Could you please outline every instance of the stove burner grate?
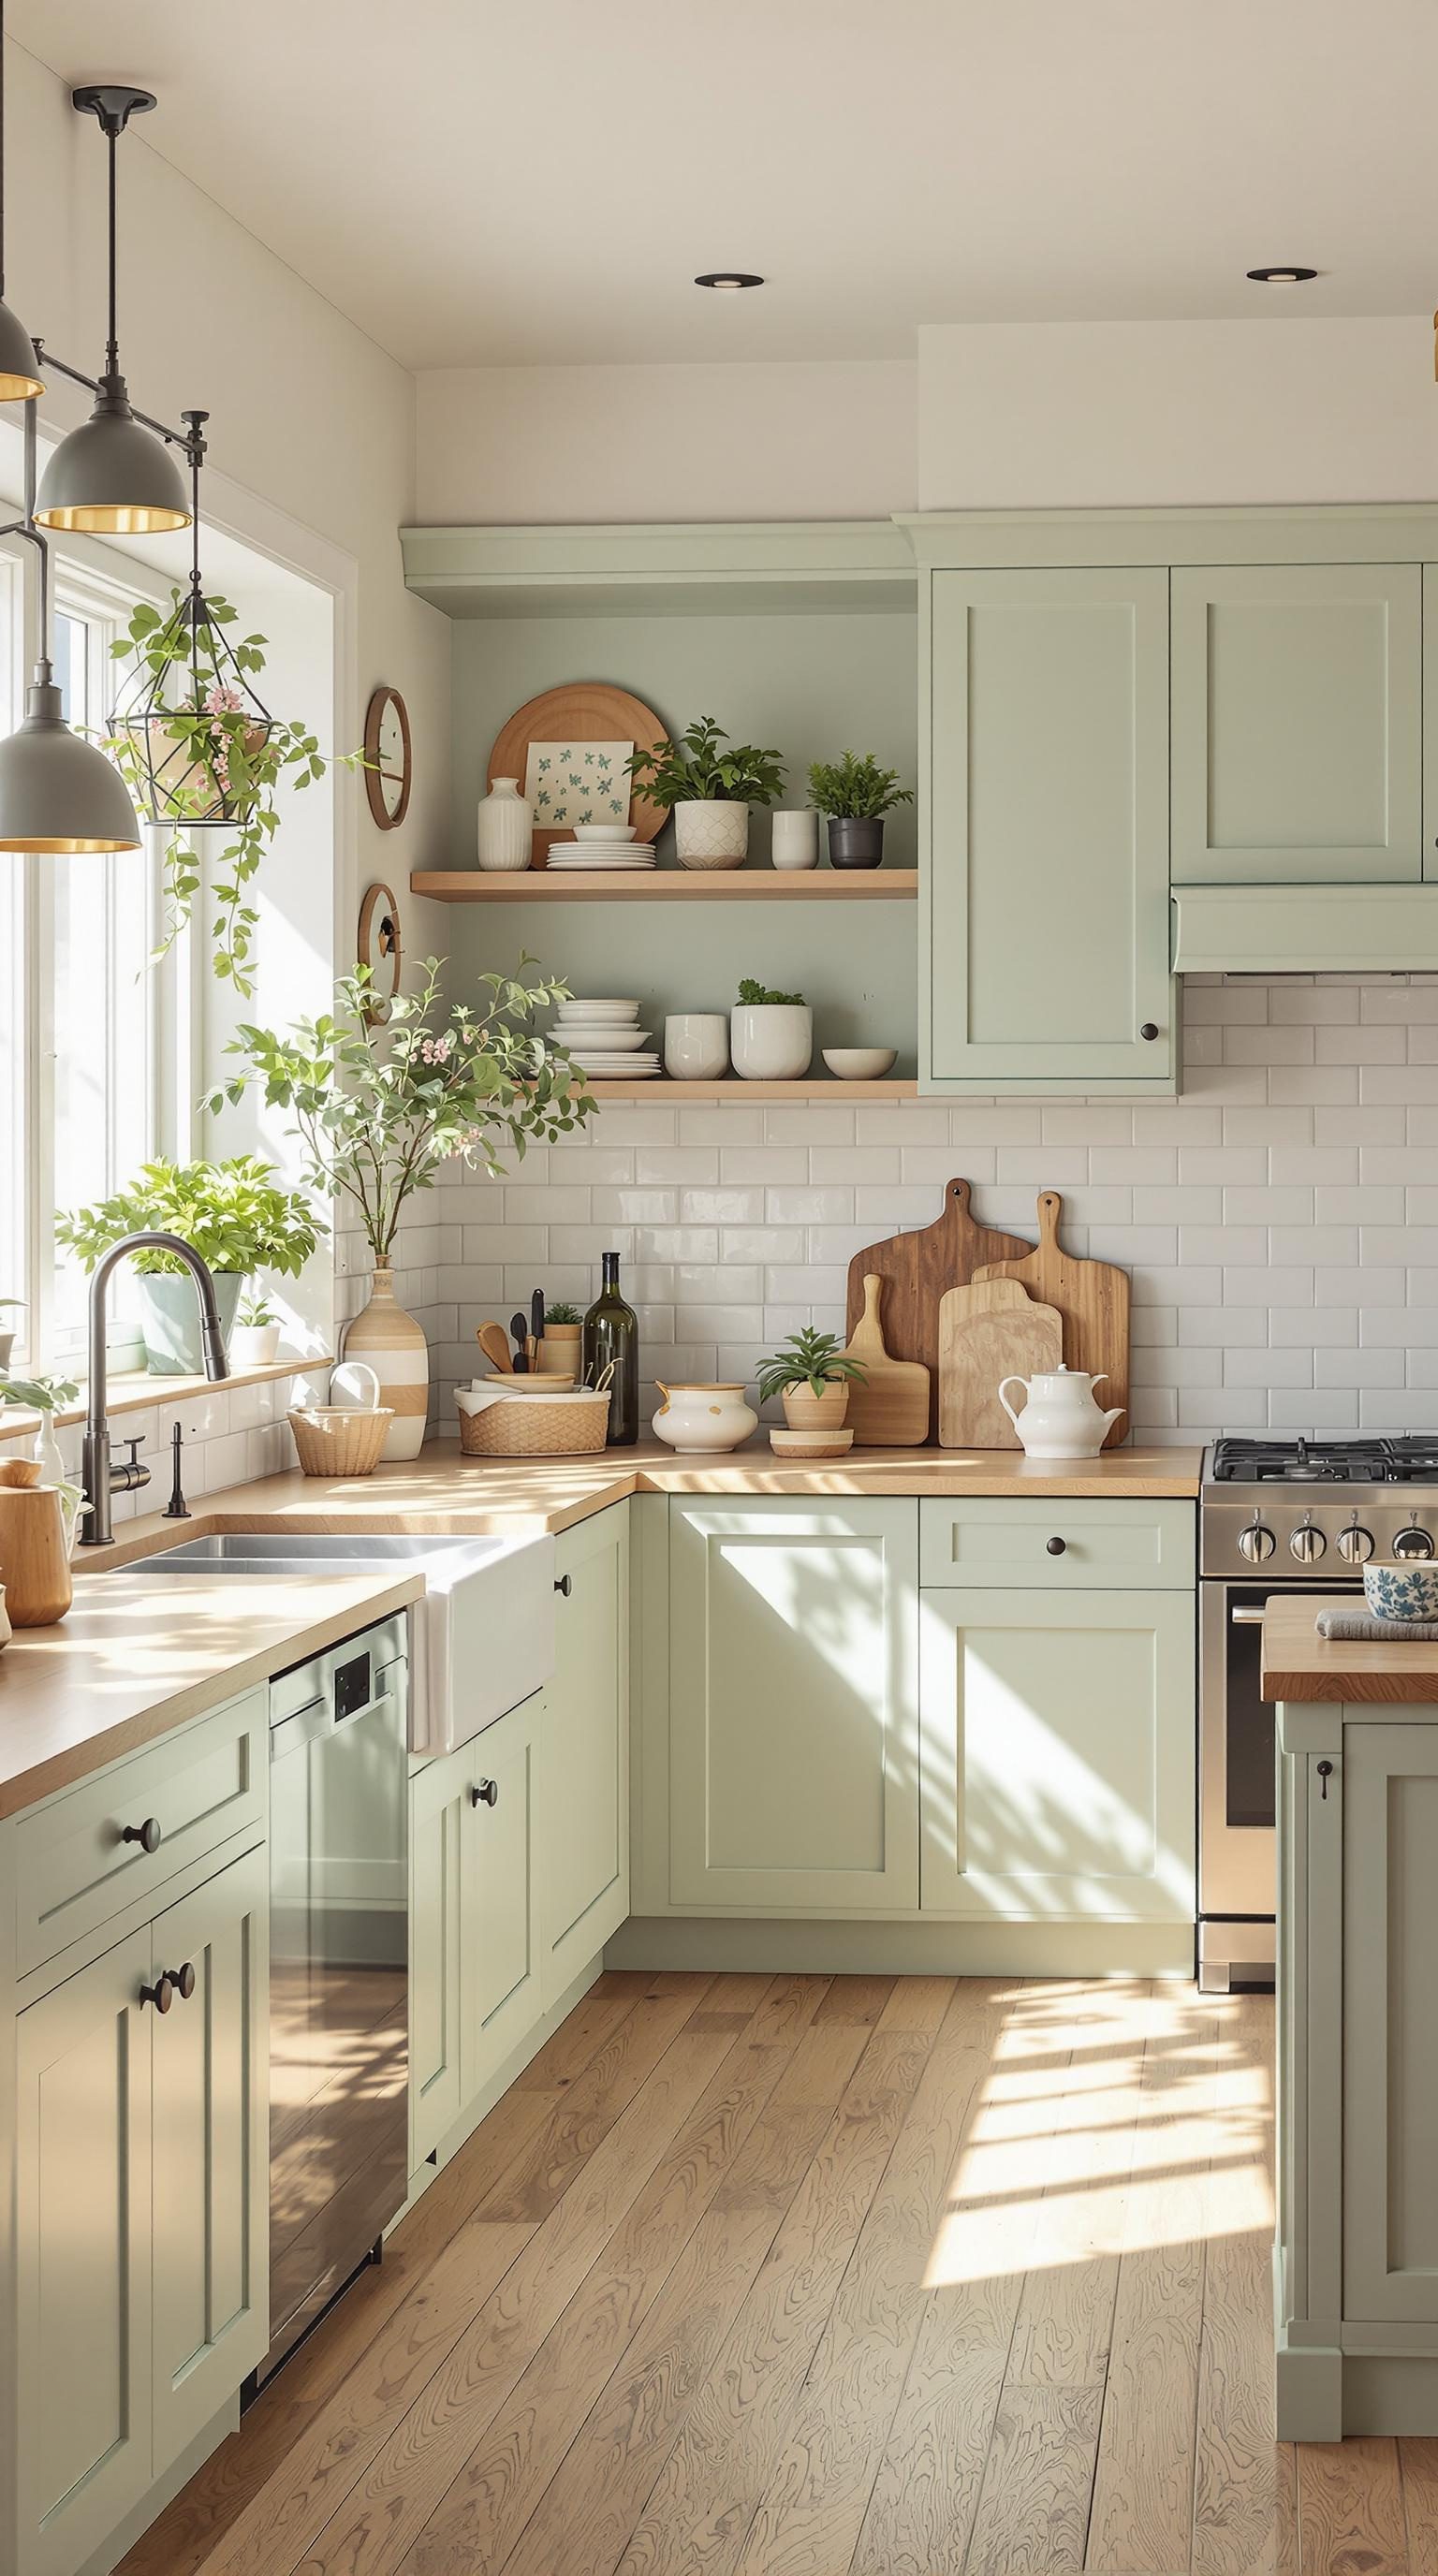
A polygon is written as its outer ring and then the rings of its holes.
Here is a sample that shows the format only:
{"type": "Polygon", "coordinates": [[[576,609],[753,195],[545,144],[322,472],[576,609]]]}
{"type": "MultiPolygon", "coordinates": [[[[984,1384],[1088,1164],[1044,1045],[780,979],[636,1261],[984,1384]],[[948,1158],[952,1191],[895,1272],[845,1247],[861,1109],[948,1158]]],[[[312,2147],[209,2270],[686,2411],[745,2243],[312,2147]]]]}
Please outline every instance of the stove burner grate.
{"type": "Polygon", "coordinates": [[[1391,1438],[1276,1441],[1231,1437],[1215,1442],[1210,1462],[1213,1482],[1308,1484],[1395,1484],[1438,1481],[1438,1440],[1421,1434],[1391,1438]]]}

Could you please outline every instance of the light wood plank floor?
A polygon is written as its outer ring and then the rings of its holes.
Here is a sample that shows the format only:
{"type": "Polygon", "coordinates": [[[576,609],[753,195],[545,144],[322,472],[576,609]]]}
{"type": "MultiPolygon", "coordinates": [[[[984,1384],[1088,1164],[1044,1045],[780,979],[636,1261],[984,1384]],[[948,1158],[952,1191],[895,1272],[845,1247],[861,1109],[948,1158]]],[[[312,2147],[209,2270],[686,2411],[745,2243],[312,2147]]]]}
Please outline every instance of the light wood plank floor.
{"type": "Polygon", "coordinates": [[[385,2258],[277,2378],[232,2438],[124,2561],[124,2576],[852,2576],[1003,2576],[1082,2569],[1134,2576],[1438,2576],[1438,2442],[1367,2441],[1295,2451],[1273,2443],[1271,2388],[1271,2003],[1160,1985],[623,1973],[602,1978],[391,2239],[385,2258]]]}

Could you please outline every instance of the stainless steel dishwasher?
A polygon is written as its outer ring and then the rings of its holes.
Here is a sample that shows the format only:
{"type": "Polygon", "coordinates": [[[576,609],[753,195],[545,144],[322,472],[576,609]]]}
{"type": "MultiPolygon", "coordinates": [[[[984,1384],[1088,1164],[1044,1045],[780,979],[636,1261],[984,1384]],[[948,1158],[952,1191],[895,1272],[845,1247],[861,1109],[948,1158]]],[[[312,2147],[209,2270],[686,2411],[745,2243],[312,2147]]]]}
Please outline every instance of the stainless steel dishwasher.
{"type": "Polygon", "coordinates": [[[408,1943],[406,1626],[398,1615],[274,1679],[270,1691],[271,2051],[270,2184],[270,2349],[251,2386],[262,2383],[368,2258],[407,2190],[408,1943]]]}

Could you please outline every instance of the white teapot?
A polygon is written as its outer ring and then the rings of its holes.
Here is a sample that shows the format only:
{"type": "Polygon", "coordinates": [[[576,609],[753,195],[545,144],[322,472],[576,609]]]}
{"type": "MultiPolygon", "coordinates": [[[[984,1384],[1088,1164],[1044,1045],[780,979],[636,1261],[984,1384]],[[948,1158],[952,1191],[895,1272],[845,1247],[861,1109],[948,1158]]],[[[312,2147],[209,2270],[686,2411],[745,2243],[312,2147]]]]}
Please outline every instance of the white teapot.
{"type": "Polygon", "coordinates": [[[1092,1392],[1105,1377],[1061,1367],[1053,1372],[1037,1374],[1030,1381],[1017,1376],[1005,1377],[998,1389],[999,1397],[1028,1456],[1066,1461],[1099,1455],[1109,1429],[1122,1418],[1123,1407],[1104,1412],[1092,1392]],[[1024,1388],[1027,1401],[1020,1412],[1009,1403],[1006,1390],[1012,1385],[1024,1388]]]}

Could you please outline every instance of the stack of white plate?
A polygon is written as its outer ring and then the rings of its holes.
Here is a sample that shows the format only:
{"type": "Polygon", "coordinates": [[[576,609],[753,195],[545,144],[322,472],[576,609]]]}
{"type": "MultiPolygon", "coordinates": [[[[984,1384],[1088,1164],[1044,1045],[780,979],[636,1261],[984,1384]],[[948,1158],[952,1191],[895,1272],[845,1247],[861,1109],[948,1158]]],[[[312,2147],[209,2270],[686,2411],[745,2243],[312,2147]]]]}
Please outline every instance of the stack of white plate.
{"type": "Polygon", "coordinates": [[[650,1078],[660,1070],[659,1053],[645,1050],[645,1042],[652,1034],[637,1027],[639,1001],[610,998],[588,999],[574,998],[558,1004],[554,1034],[587,1075],[595,1079],[634,1080],[650,1078]]]}
{"type": "Polygon", "coordinates": [[[653,846],[635,841],[636,826],[625,824],[575,825],[573,840],[554,840],[549,847],[547,867],[563,872],[598,873],[654,868],[656,861],[653,846]]]}

